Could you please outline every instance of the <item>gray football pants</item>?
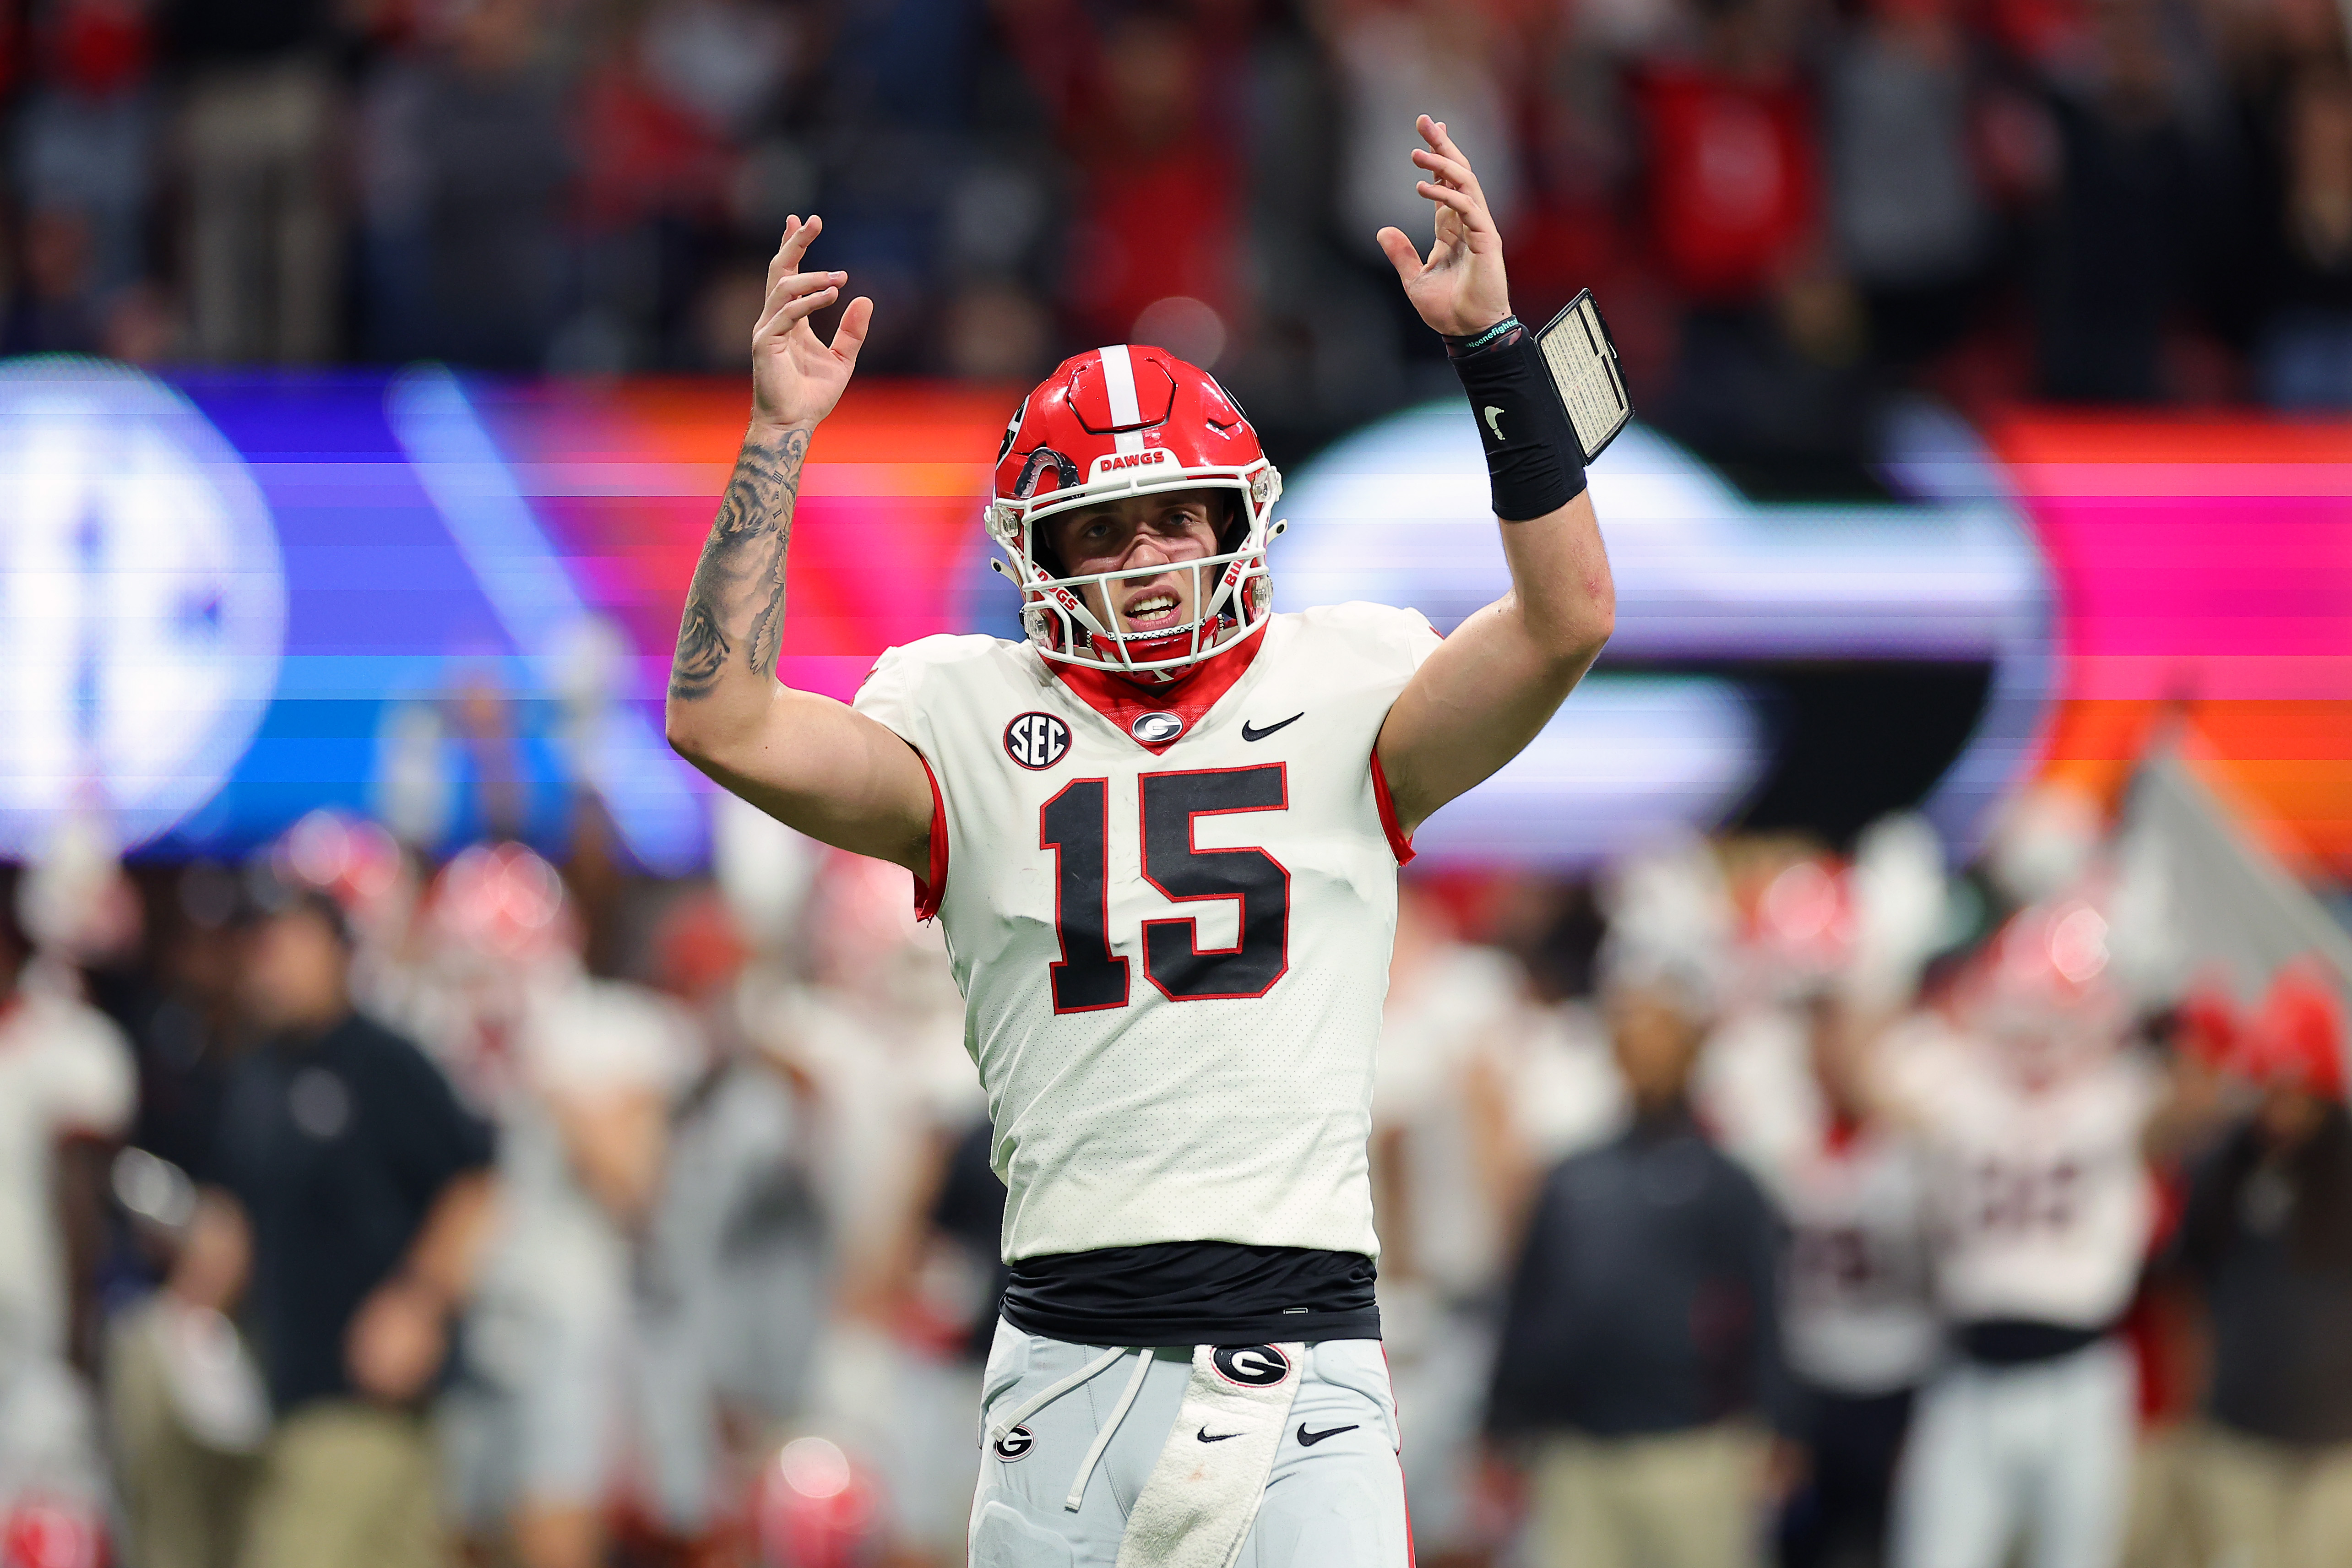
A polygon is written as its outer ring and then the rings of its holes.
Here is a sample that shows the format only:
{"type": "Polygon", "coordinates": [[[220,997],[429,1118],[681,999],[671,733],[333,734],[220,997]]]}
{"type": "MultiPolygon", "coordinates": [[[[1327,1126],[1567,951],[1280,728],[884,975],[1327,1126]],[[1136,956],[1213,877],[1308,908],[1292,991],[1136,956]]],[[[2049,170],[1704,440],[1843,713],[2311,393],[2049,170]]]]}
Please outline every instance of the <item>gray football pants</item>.
{"type": "MultiPolygon", "coordinates": [[[[1130,1508],[1160,1458],[1192,1373],[1192,1346],[1157,1350],[1135,1398],[1086,1482],[1077,1511],[1066,1509],[1066,1499],[1105,1420],[1114,1414],[1130,1374],[1127,1358],[1031,1414],[1002,1443],[983,1445],[971,1520],[971,1568],[1113,1568],[1130,1508]]],[[[1411,1560],[1395,1407],[1380,1341],[1357,1338],[1312,1343],[1255,1521],[1232,1568],[1408,1568],[1411,1560]]],[[[982,1431],[1037,1393],[1097,1361],[1105,1350],[1025,1333],[999,1322],[983,1385],[982,1431]]]]}

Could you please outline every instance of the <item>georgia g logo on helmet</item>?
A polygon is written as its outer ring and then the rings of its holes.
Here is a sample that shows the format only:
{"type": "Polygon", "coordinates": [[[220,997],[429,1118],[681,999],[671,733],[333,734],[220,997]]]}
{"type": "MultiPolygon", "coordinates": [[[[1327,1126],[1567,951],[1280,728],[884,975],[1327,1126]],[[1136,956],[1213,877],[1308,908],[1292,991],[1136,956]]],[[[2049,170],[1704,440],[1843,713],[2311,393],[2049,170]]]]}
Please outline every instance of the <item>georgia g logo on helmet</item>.
{"type": "Polygon", "coordinates": [[[1117,672],[1175,672],[1234,648],[1263,628],[1272,609],[1265,549],[1282,526],[1271,519],[1282,486],[1253,428],[1215,377],[1155,346],[1111,345],[1069,358],[1024,400],[1001,443],[985,523],[1023,593],[1024,633],[1047,659],[1117,672]],[[1070,576],[1042,549],[1038,525],[1052,515],[1125,497],[1197,489],[1229,493],[1234,509],[1214,555],[1188,564],[1195,574],[1196,615],[1186,626],[1132,632],[1106,622],[1092,602],[1108,602],[1108,584],[1120,578],[1155,574],[1164,566],[1070,576]],[[1085,591],[1105,586],[1105,595],[1091,602],[1085,591]]]}

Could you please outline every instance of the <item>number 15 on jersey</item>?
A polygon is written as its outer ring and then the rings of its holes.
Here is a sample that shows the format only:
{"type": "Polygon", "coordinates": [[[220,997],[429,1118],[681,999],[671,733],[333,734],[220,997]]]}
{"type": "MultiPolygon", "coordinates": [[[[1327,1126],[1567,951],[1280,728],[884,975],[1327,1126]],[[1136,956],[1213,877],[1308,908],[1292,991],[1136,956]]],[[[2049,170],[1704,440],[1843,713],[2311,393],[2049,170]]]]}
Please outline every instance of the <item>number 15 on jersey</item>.
{"type": "MultiPolygon", "coordinates": [[[[1238,768],[1147,773],[1139,776],[1141,876],[1171,902],[1237,900],[1237,939],[1231,947],[1202,947],[1196,921],[1189,916],[1142,922],[1141,945],[1145,977],[1168,1000],[1176,1001],[1262,998],[1286,973],[1290,898],[1289,872],[1262,848],[1199,849],[1194,826],[1203,815],[1287,810],[1286,767],[1279,763],[1238,768]]],[[[1113,952],[1109,923],[1109,779],[1074,779],[1040,809],[1039,847],[1056,860],[1055,927],[1062,957],[1050,967],[1053,998],[1057,1014],[1118,1009],[1130,1002],[1129,959],[1113,952]]]]}

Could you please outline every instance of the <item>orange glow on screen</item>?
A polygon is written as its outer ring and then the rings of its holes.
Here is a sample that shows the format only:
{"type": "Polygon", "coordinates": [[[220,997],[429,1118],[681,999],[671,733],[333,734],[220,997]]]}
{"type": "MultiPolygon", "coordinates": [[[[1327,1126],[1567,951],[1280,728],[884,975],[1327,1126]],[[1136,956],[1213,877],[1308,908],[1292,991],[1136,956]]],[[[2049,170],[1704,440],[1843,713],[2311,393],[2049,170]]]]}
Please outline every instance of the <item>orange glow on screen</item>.
{"type": "Polygon", "coordinates": [[[2162,726],[2184,724],[2189,752],[2289,862],[2352,874],[2352,422],[2270,422],[2242,418],[2034,414],[2000,421],[1987,434],[2018,486],[2057,585],[2061,701],[2043,742],[2046,775],[2112,797],[2162,726]]]}
{"type": "MultiPolygon", "coordinates": [[[[789,558],[786,626],[780,674],[791,685],[847,698],[884,648],[955,627],[952,591],[957,573],[969,564],[994,452],[1020,391],[909,382],[857,382],[816,434],[803,474],[789,558]]],[[[537,505],[564,536],[581,570],[597,577],[601,601],[628,625],[639,648],[666,649],[672,640],[688,581],[728,478],[748,420],[748,387],[740,382],[678,379],[528,389],[488,408],[509,450],[523,455],[537,505]]]]}

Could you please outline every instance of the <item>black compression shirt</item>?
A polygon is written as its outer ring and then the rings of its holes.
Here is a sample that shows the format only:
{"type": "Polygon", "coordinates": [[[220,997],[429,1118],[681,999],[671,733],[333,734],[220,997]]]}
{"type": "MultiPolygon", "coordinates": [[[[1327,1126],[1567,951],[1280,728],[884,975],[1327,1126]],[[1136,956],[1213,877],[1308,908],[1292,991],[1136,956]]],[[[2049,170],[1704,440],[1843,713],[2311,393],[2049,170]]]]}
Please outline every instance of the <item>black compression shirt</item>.
{"type": "Polygon", "coordinates": [[[1380,1337],[1373,1260],[1360,1253],[1217,1242],[1184,1242],[1043,1255],[1015,1261],[1003,1300],[1003,1315],[1014,1328],[1069,1343],[1107,1346],[1234,1344],[1380,1337]]]}

